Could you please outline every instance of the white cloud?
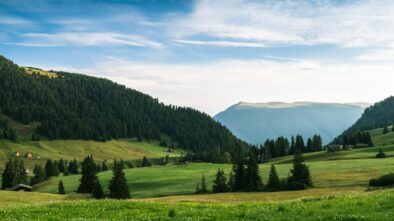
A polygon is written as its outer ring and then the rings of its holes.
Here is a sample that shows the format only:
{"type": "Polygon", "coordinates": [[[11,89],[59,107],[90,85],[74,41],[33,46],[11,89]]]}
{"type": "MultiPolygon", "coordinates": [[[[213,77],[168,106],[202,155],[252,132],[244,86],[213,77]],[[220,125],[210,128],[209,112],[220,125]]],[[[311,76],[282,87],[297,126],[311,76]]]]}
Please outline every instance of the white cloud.
{"type": "Polygon", "coordinates": [[[347,47],[381,46],[394,40],[394,5],[392,1],[386,0],[357,1],[338,4],[330,1],[260,1],[230,0],[220,0],[214,1],[202,0],[197,2],[193,12],[183,18],[178,18],[174,25],[170,28],[170,32],[174,37],[183,39],[197,35],[205,35],[221,39],[239,39],[259,42],[264,44],[279,45],[285,44],[302,45],[327,44],[335,44],[347,47]]]}
{"type": "Polygon", "coordinates": [[[265,45],[260,43],[246,42],[226,41],[204,41],[186,40],[176,39],[172,41],[183,44],[195,45],[206,46],[210,46],[229,47],[260,47],[258,48],[266,47],[265,45]]]}
{"type": "Polygon", "coordinates": [[[104,77],[157,97],[165,103],[193,107],[211,114],[215,114],[229,106],[240,101],[260,102],[277,101],[301,101],[338,102],[350,102],[363,101],[372,103],[384,99],[392,94],[392,83],[394,79],[392,72],[394,65],[381,64],[331,63],[309,60],[288,60],[290,62],[261,60],[225,60],[218,62],[190,64],[173,64],[134,62],[111,58],[88,69],[79,69],[61,68],[69,71],[86,73],[100,77],[104,77]]]}
{"type": "Polygon", "coordinates": [[[158,48],[162,47],[162,44],[158,42],[152,41],[142,36],[134,35],[129,35],[117,33],[107,32],[70,32],[68,33],[57,33],[53,34],[41,33],[31,33],[23,34],[24,37],[28,39],[26,42],[17,42],[12,44],[27,45],[45,45],[66,46],[70,45],[87,46],[91,46],[96,45],[100,46],[117,45],[123,45],[143,47],[153,47],[158,48]]]}

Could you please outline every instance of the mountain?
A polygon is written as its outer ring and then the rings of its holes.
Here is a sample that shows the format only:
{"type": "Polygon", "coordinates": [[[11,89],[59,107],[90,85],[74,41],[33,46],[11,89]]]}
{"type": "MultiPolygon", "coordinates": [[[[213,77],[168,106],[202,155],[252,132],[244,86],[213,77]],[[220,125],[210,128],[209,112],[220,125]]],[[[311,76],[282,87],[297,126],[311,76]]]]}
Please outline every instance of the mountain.
{"type": "Polygon", "coordinates": [[[364,103],[353,103],[349,104],[329,103],[304,102],[286,103],[281,102],[259,103],[252,103],[240,102],[217,114],[214,118],[230,129],[235,135],[244,140],[251,143],[256,144],[262,143],[267,139],[273,139],[282,136],[289,138],[293,135],[299,134],[306,138],[317,134],[321,135],[324,144],[329,142],[333,139],[345,129],[352,125],[361,115],[363,111],[368,104],[364,103]]]}
{"type": "Polygon", "coordinates": [[[392,96],[380,102],[378,102],[366,109],[362,115],[352,126],[347,129],[339,136],[333,141],[336,143],[342,143],[342,138],[343,140],[344,135],[350,135],[356,132],[360,131],[364,131],[383,127],[392,125],[394,122],[394,97],[392,96]]]}
{"type": "Polygon", "coordinates": [[[229,151],[233,148],[246,146],[246,144],[238,139],[225,127],[214,120],[208,115],[190,108],[168,106],[145,94],[107,80],[74,73],[47,71],[29,67],[25,68],[18,66],[4,57],[0,56],[0,109],[3,114],[22,124],[38,123],[34,136],[46,139],[77,139],[105,141],[111,139],[136,137],[140,140],[145,139],[159,140],[164,138],[169,140],[170,144],[189,150],[200,153],[218,150],[222,152],[229,151]]]}

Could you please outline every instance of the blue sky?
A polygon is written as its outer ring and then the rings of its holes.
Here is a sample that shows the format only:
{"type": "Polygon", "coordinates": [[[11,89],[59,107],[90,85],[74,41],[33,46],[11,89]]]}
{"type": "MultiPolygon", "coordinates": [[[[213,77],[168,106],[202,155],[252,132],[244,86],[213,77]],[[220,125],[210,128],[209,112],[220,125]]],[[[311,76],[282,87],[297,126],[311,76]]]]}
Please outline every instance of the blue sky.
{"type": "Polygon", "coordinates": [[[375,102],[390,96],[394,74],[394,3],[390,1],[349,1],[287,1],[219,0],[215,1],[201,0],[195,1],[181,0],[85,1],[0,1],[0,53],[21,65],[77,72],[107,78],[149,94],[166,103],[193,107],[213,115],[238,101],[259,102],[279,101],[366,102],[375,102]]]}

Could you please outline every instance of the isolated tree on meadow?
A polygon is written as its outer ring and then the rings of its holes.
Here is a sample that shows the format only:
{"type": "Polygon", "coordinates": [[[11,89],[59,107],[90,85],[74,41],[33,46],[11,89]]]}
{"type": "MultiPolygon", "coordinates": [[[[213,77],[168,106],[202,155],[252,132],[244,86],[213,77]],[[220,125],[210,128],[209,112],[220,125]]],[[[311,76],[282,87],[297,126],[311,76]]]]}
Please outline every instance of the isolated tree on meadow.
{"type": "Polygon", "coordinates": [[[296,190],[300,189],[304,189],[310,186],[312,186],[312,182],[311,177],[308,166],[305,165],[301,148],[299,147],[294,151],[296,151],[294,157],[293,165],[293,169],[291,170],[291,174],[292,174],[288,179],[289,188],[292,189],[296,190]]]}
{"type": "Polygon", "coordinates": [[[113,170],[113,176],[109,186],[110,193],[109,196],[110,198],[119,199],[126,199],[130,198],[130,194],[124,172],[123,173],[123,168],[120,163],[119,164],[116,160],[114,163],[113,170]]]}
{"type": "Polygon", "coordinates": [[[233,190],[234,184],[234,178],[233,171],[231,171],[229,175],[229,179],[228,184],[229,191],[235,191],[233,190]]]}
{"type": "Polygon", "coordinates": [[[279,190],[280,188],[280,181],[276,170],[274,165],[272,163],[270,170],[269,179],[267,184],[267,188],[270,190],[279,190]]]}
{"type": "Polygon", "coordinates": [[[257,191],[261,189],[262,185],[261,177],[259,175],[259,170],[258,166],[257,161],[254,154],[251,152],[246,162],[246,166],[244,178],[244,185],[242,189],[246,191],[257,191]]]}
{"type": "Polygon", "coordinates": [[[233,164],[233,169],[232,167],[233,173],[233,180],[232,191],[242,191],[244,187],[245,175],[245,167],[243,161],[243,159],[239,158],[238,160],[237,158],[233,164]]]}
{"type": "Polygon", "coordinates": [[[33,170],[34,175],[31,180],[30,183],[32,185],[34,185],[42,182],[46,180],[46,176],[45,171],[42,167],[41,165],[36,164],[33,170]]]}
{"type": "Polygon", "coordinates": [[[97,178],[96,174],[96,164],[95,166],[94,160],[92,156],[89,156],[85,158],[82,163],[82,176],[80,180],[80,184],[77,190],[78,193],[91,193],[93,189],[93,185],[97,178]]]}
{"type": "Polygon", "coordinates": [[[207,193],[208,191],[206,181],[205,176],[203,173],[201,180],[201,186],[200,193],[207,193]]]}
{"type": "Polygon", "coordinates": [[[63,182],[61,179],[58,184],[58,194],[66,194],[63,182]]]}
{"type": "Polygon", "coordinates": [[[386,154],[381,150],[383,149],[379,148],[379,152],[376,154],[376,158],[385,158],[386,156],[386,154]]]}
{"type": "Polygon", "coordinates": [[[223,170],[218,169],[215,180],[213,182],[213,189],[212,187],[213,192],[217,193],[228,192],[229,190],[229,188],[226,182],[226,179],[225,174],[223,170]]]}
{"type": "Polygon", "coordinates": [[[141,164],[141,167],[148,167],[152,166],[151,162],[144,156],[141,164]]]}

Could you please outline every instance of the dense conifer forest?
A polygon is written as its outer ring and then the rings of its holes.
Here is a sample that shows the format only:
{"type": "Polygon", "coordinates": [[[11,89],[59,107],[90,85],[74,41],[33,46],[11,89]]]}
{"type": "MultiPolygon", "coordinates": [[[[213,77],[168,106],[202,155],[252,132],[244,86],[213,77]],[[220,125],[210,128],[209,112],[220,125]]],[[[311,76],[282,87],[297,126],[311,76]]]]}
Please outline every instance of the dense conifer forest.
{"type": "Polygon", "coordinates": [[[144,139],[151,140],[160,140],[163,135],[169,136],[171,141],[169,144],[189,150],[195,153],[206,154],[212,151],[223,153],[230,152],[234,148],[248,148],[247,144],[234,137],[229,130],[215,121],[209,116],[194,109],[162,104],[156,99],[137,91],[107,80],[78,74],[62,72],[55,72],[56,77],[43,76],[37,73],[27,74],[24,68],[18,66],[4,57],[0,56],[0,109],[2,113],[21,123],[28,124],[34,122],[40,122],[35,134],[50,139],[79,139],[105,141],[112,139],[136,137],[140,140],[144,139]]]}
{"type": "MultiPolygon", "coordinates": [[[[366,109],[361,117],[355,124],[345,131],[339,136],[334,140],[334,143],[341,143],[345,140],[349,140],[351,144],[350,139],[355,139],[354,137],[359,136],[358,132],[378,128],[383,128],[394,123],[394,97],[392,96],[380,102],[376,103],[372,106],[366,109]]],[[[364,143],[368,144],[368,138],[364,140],[364,143]]]]}

